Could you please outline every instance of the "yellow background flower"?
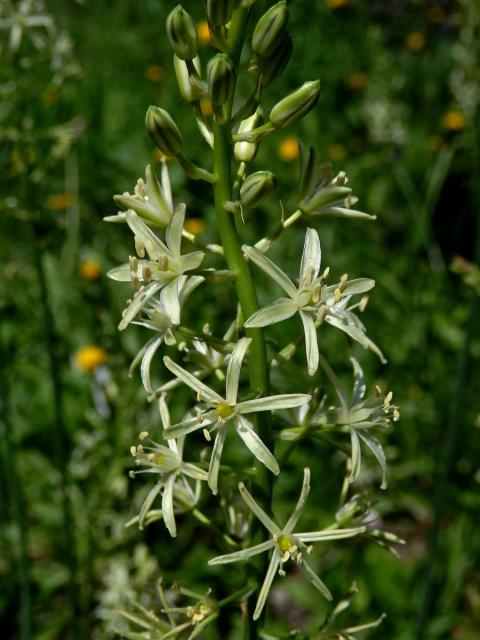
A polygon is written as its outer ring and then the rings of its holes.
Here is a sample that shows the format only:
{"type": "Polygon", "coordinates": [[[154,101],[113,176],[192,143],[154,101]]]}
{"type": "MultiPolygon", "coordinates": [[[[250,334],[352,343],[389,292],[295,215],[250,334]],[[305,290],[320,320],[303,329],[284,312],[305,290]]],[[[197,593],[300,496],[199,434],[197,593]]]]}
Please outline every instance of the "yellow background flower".
{"type": "Polygon", "coordinates": [[[106,351],[102,348],[94,345],[90,345],[81,348],[77,350],[74,357],[74,361],[76,368],[86,373],[91,373],[94,371],[106,361],[107,355],[106,351]]]}

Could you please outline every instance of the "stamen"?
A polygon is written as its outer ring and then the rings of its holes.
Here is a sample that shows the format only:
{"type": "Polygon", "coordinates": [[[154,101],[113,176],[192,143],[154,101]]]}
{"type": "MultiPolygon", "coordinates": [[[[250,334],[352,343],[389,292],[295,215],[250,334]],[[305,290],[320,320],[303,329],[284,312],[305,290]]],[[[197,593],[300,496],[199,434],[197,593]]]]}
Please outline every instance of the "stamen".
{"type": "Polygon", "coordinates": [[[208,429],[204,428],[203,430],[203,434],[207,442],[211,442],[212,438],[211,437],[210,431],[209,433],[208,429]]]}
{"type": "Polygon", "coordinates": [[[319,324],[323,323],[328,313],[328,309],[325,305],[321,305],[319,309],[317,314],[316,321],[319,324]]]}
{"type": "Polygon", "coordinates": [[[369,300],[369,296],[367,295],[366,295],[361,298],[361,299],[358,306],[360,312],[364,312],[367,306],[369,300]]]}
{"type": "Polygon", "coordinates": [[[148,438],[149,432],[145,431],[144,431],[143,431],[139,434],[139,438],[142,442],[147,436],[148,438]]]}
{"type": "Polygon", "coordinates": [[[129,258],[129,262],[130,270],[134,272],[136,272],[138,268],[138,261],[136,257],[134,256],[130,256],[129,258]]]}
{"type": "Polygon", "coordinates": [[[136,273],[137,272],[131,271],[130,274],[132,284],[134,288],[137,288],[139,285],[139,279],[136,273]]]}
{"type": "Polygon", "coordinates": [[[145,282],[149,282],[150,281],[152,276],[152,272],[149,266],[145,265],[144,265],[142,269],[142,273],[143,279],[145,282]]]}
{"type": "Polygon", "coordinates": [[[145,256],[145,248],[143,244],[139,238],[135,237],[135,249],[137,253],[137,254],[140,258],[144,258],[145,256]]]}

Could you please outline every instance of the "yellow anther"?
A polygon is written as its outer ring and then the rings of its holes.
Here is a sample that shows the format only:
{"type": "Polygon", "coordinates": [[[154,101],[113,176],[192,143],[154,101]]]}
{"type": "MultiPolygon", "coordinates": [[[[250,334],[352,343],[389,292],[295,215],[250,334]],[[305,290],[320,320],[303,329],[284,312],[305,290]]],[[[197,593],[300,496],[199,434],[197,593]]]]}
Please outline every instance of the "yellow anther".
{"type": "Polygon", "coordinates": [[[135,471],[131,470],[130,470],[128,475],[129,475],[130,478],[134,479],[136,474],[135,475],[135,471]]]}
{"type": "Polygon", "coordinates": [[[134,288],[137,288],[139,285],[139,279],[136,273],[137,272],[132,271],[130,272],[131,280],[132,284],[134,288]]]}
{"type": "Polygon", "coordinates": [[[311,300],[312,304],[316,304],[319,302],[321,294],[321,284],[317,283],[314,288],[312,293],[311,300]]]}
{"type": "Polygon", "coordinates": [[[341,277],[339,284],[339,287],[338,287],[341,293],[343,293],[344,292],[347,285],[348,280],[348,276],[347,274],[343,274],[341,277]]]}
{"type": "Polygon", "coordinates": [[[148,438],[149,433],[146,431],[142,431],[139,435],[139,438],[142,442],[147,436],[148,438]]]}
{"type": "Polygon", "coordinates": [[[328,308],[324,305],[322,305],[319,309],[317,315],[316,322],[319,324],[323,323],[328,313],[328,308]]]}
{"type": "Polygon", "coordinates": [[[322,275],[323,280],[324,279],[327,279],[329,275],[330,269],[330,267],[326,267],[322,275]]]}
{"type": "Polygon", "coordinates": [[[212,439],[211,436],[210,432],[205,428],[204,430],[203,428],[203,434],[207,442],[211,442],[212,439]]]}
{"type": "Polygon", "coordinates": [[[137,254],[140,258],[144,258],[145,256],[145,248],[142,242],[137,238],[135,238],[135,249],[137,253],[137,254]]]}
{"type": "Polygon", "coordinates": [[[359,311],[362,312],[366,309],[369,299],[368,295],[366,295],[362,297],[359,303],[359,311]]]}
{"type": "Polygon", "coordinates": [[[335,297],[337,304],[340,301],[342,293],[339,288],[336,288],[335,291],[335,297]]]}
{"type": "Polygon", "coordinates": [[[149,266],[145,265],[144,265],[142,269],[142,273],[143,279],[145,282],[149,282],[150,281],[152,276],[152,272],[149,266]]]}
{"type": "Polygon", "coordinates": [[[138,268],[138,261],[136,257],[132,256],[130,256],[129,259],[129,264],[131,272],[136,272],[138,268]]]}
{"type": "Polygon", "coordinates": [[[130,448],[130,452],[133,457],[135,457],[137,454],[137,450],[136,446],[131,446],[130,448]]]}

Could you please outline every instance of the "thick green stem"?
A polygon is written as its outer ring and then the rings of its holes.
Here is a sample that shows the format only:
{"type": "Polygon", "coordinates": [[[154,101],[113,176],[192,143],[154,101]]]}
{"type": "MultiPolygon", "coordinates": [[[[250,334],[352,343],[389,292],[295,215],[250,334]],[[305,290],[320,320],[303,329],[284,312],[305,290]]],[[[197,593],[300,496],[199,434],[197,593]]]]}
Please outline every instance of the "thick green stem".
{"type": "MultiPolygon", "coordinates": [[[[258,310],[257,298],[249,267],[242,252],[240,242],[236,232],[232,215],[225,210],[224,204],[231,200],[231,154],[230,121],[228,120],[223,124],[216,124],[214,130],[214,169],[216,177],[214,192],[217,221],[222,241],[225,257],[229,267],[235,273],[235,284],[238,298],[244,319],[246,319],[258,310]]],[[[268,392],[268,369],[267,365],[265,343],[262,329],[247,329],[247,335],[253,339],[249,351],[250,382],[253,390],[257,393],[264,394],[268,392]]]]}
{"type": "MultiPolygon", "coordinates": [[[[216,122],[214,126],[213,166],[215,181],[213,185],[216,217],[225,256],[228,266],[235,275],[235,284],[237,297],[245,320],[258,310],[257,297],[249,266],[241,249],[241,243],[236,230],[232,214],[226,211],[225,204],[232,200],[232,144],[231,123],[232,99],[224,108],[223,123],[216,122]]],[[[269,375],[263,329],[247,329],[247,334],[252,340],[249,350],[249,375],[251,390],[257,395],[267,395],[269,390],[269,375]]],[[[240,8],[233,13],[228,41],[230,57],[238,68],[243,43],[248,14],[248,10],[240,8]]],[[[256,492],[265,508],[270,509],[272,487],[271,475],[261,464],[257,463],[256,492]]],[[[260,437],[269,448],[273,448],[271,420],[266,416],[256,423],[257,431],[260,437]]],[[[251,640],[258,638],[258,625],[250,619],[246,624],[245,637],[251,640]]],[[[251,571],[256,573],[256,569],[252,566],[251,571]]]]}

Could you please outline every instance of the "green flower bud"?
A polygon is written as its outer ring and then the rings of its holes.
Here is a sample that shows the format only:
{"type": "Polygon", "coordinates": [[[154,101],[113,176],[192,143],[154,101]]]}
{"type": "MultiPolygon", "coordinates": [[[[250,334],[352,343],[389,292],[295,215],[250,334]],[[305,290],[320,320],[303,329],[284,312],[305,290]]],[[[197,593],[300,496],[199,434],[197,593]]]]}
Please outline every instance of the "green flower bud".
{"type": "Polygon", "coordinates": [[[316,105],[319,97],[320,89],[320,80],[305,82],[302,86],[289,94],[275,105],[270,113],[270,122],[277,128],[283,128],[295,122],[301,118],[316,105]]]}
{"type": "Polygon", "coordinates": [[[232,61],[227,54],[219,53],[212,58],[208,64],[207,73],[208,89],[214,110],[226,103],[231,96],[234,86],[234,66],[232,61]]]}
{"type": "Polygon", "coordinates": [[[267,11],[259,20],[254,31],[252,39],[252,48],[257,55],[263,56],[271,54],[277,47],[284,34],[288,18],[288,8],[286,0],[281,0],[267,11]]]}
{"type": "Polygon", "coordinates": [[[261,74],[261,82],[263,87],[267,87],[279,77],[289,62],[293,51],[293,47],[291,37],[287,34],[281,41],[273,52],[269,55],[265,57],[260,57],[258,61],[258,67],[261,74]]]}
{"type": "MultiPolygon", "coordinates": [[[[241,141],[243,142],[236,142],[234,146],[234,153],[235,159],[239,162],[251,162],[254,158],[257,152],[258,144],[256,143],[241,141]]],[[[238,133],[243,133],[251,131],[261,124],[263,121],[263,113],[260,107],[258,108],[253,115],[241,122],[239,126],[238,133]]]]}
{"type": "MultiPolygon", "coordinates": [[[[182,97],[186,102],[193,102],[198,100],[202,94],[200,87],[190,81],[190,74],[186,62],[175,55],[173,62],[179,90],[182,97]]],[[[198,56],[193,59],[193,64],[199,76],[201,72],[200,60],[198,56]]]]}
{"type": "Polygon", "coordinates": [[[350,188],[342,186],[333,186],[331,187],[325,187],[320,189],[304,199],[300,204],[299,207],[304,213],[312,213],[326,206],[330,206],[342,202],[350,195],[352,190],[350,188]]]}
{"type": "Polygon", "coordinates": [[[213,26],[222,26],[227,24],[231,17],[235,4],[235,0],[207,0],[206,7],[207,16],[209,23],[213,26]]]}
{"type": "Polygon", "coordinates": [[[276,188],[277,182],[275,175],[269,171],[258,171],[248,176],[243,183],[240,189],[240,201],[242,206],[246,208],[251,208],[256,206],[267,195],[276,188]]]}
{"type": "Polygon", "coordinates": [[[198,48],[197,43],[197,37],[195,25],[190,15],[185,11],[181,5],[177,5],[170,13],[166,22],[166,30],[168,38],[176,56],[183,60],[191,60],[196,57],[198,48]]]}
{"type": "Polygon", "coordinates": [[[152,139],[158,148],[167,156],[177,156],[181,154],[183,146],[183,139],[182,135],[174,121],[167,111],[155,106],[150,106],[147,111],[146,118],[146,128],[152,139]]]}

